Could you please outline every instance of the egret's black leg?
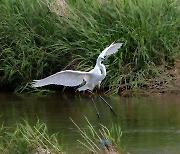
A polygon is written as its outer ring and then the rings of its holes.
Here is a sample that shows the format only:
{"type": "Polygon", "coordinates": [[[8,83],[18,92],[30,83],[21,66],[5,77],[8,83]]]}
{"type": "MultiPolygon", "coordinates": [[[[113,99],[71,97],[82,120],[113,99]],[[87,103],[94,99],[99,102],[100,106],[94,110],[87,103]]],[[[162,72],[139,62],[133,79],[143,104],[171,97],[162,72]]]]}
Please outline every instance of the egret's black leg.
{"type": "Polygon", "coordinates": [[[110,109],[115,116],[117,117],[116,113],[115,112],[111,105],[100,95],[99,96],[103,101],[106,105],[107,104],[110,109]]]}
{"type": "Polygon", "coordinates": [[[100,114],[97,108],[94,100],[93,97],[91,98],[93,103],[98,117],[99,123],[101,123],[102,122],[100,114]]]}

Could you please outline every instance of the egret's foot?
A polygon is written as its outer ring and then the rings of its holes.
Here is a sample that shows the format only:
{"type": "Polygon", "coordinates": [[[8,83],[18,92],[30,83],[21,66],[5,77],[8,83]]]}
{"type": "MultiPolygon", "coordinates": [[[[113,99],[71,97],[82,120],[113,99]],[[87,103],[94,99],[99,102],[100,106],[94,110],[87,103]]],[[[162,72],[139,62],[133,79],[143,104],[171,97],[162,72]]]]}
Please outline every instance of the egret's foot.
{"type": "Polygon", "coordinates": [[[117,116],[114,110],[110,104],[100,95],[99,96],[103,101],[107,106],[108,104],[108,106],[113,114],[117,117],[117,116]]]}
{"type": "Polygon", "coordinates": [[[100,124],[102,122],[100,114],[96,106],[96,104],[93,98],[94,97],[91,98],[96,111],[96,113],[100,124]]]}
{"type": "Polygon", "coordinates": [[[93,91],[92,91],[88,89],[87,90],[91,95],[92,97],[94,95],[93,91]]]}
{"type": "Polygon", "coordinates": [[[95,93],[92,92],[94,91],[92,91],[88,89],[87,88],[87,92],[89,93],[89,98],[91,98],[91,99],[95,97],[95,93]]]}

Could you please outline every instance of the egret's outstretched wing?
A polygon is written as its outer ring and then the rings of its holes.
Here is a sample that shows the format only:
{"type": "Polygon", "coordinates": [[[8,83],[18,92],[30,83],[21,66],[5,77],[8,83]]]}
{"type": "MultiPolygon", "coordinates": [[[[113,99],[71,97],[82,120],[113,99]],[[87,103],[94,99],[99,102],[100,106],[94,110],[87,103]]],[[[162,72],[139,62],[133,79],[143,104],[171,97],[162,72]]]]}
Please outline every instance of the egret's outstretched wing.
{"type": "Polygon", "coordinates": [[[71,86],[75,86],[79,85],[84,81],[82,80],[86,80],[86,78],[87,78],[92,74],[89,72],[75,71],[71,70],[67,70],[65,71],[57,72],[57,73],[43,79],[39,80],[34,80],[32,86],[35,87],[39,87],[52,84],[58,85],[71,86]]]}
{"type": "Polygon", "coordinates": [[[99,56],[100,57],[104,58],[106,56],[113,54],[118,51],[118,50],[122,45],[124,43],[114,43],[116,44],[112,43],[111,45],[105,48],[99,56]]]}

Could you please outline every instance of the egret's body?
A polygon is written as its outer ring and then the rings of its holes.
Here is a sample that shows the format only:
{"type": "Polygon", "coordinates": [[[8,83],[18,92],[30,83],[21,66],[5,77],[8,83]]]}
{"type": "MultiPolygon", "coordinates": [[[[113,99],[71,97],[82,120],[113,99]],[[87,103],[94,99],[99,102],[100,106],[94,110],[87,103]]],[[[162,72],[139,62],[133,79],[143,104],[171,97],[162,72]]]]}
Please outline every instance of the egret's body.
{"type": "Polygon", "coordinates": [[[78,91],[84,91],[88,89],[91,90],[93,90],[97,85],[100,86],[101,81],[105,78],[106,74],[106,69],[103,63],[101,62],[104,60],[105,56],[110,55],[118,51],[118,50],[122,45],[122,43],[115,43],[117,44],[112,44],[108,47],[104,49],[100,55],[98,56],[95,67],[90,71],[89,72],[77,71],[70,70],[62,71],[40,80],[34,80],[33,87],[41,87],[47,85],[53,84],[57,85],[72,86],[70,87],[81,85],[85,80],[85,85],[81,86],[83,87],[78,88],[78,91]]]}
{"type": "Polygon", "coordinates": [[[77,89],[80,91],[85,91],[86,89],[93,90],[96,85],[98,85],[100,88],[101,81],[105,78],[106,74],[106,70],[105,66],[100,62],[103,60],[100,56],[97,60],[97,62],[95,66],[89,73],[90,74],[84,77],[86,78],[84,78],[86,82],[87,83],[83,86],[77,89]]]}

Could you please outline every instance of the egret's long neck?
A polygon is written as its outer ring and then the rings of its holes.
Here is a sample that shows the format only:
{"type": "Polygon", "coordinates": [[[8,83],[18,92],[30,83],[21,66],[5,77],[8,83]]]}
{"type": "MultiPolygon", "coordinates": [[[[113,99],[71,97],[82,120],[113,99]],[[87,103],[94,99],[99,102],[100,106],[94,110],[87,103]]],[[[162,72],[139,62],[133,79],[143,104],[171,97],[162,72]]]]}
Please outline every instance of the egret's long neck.
{"type": "Polygon", "coordinates": [[[98,66],[102,73],[103,78],[104,77],[106,76],[106,69],[104,65],[105,64],[100,63],[102,62],[102,59],[98,57],[96,64],[97,68],[98,66]]]}

